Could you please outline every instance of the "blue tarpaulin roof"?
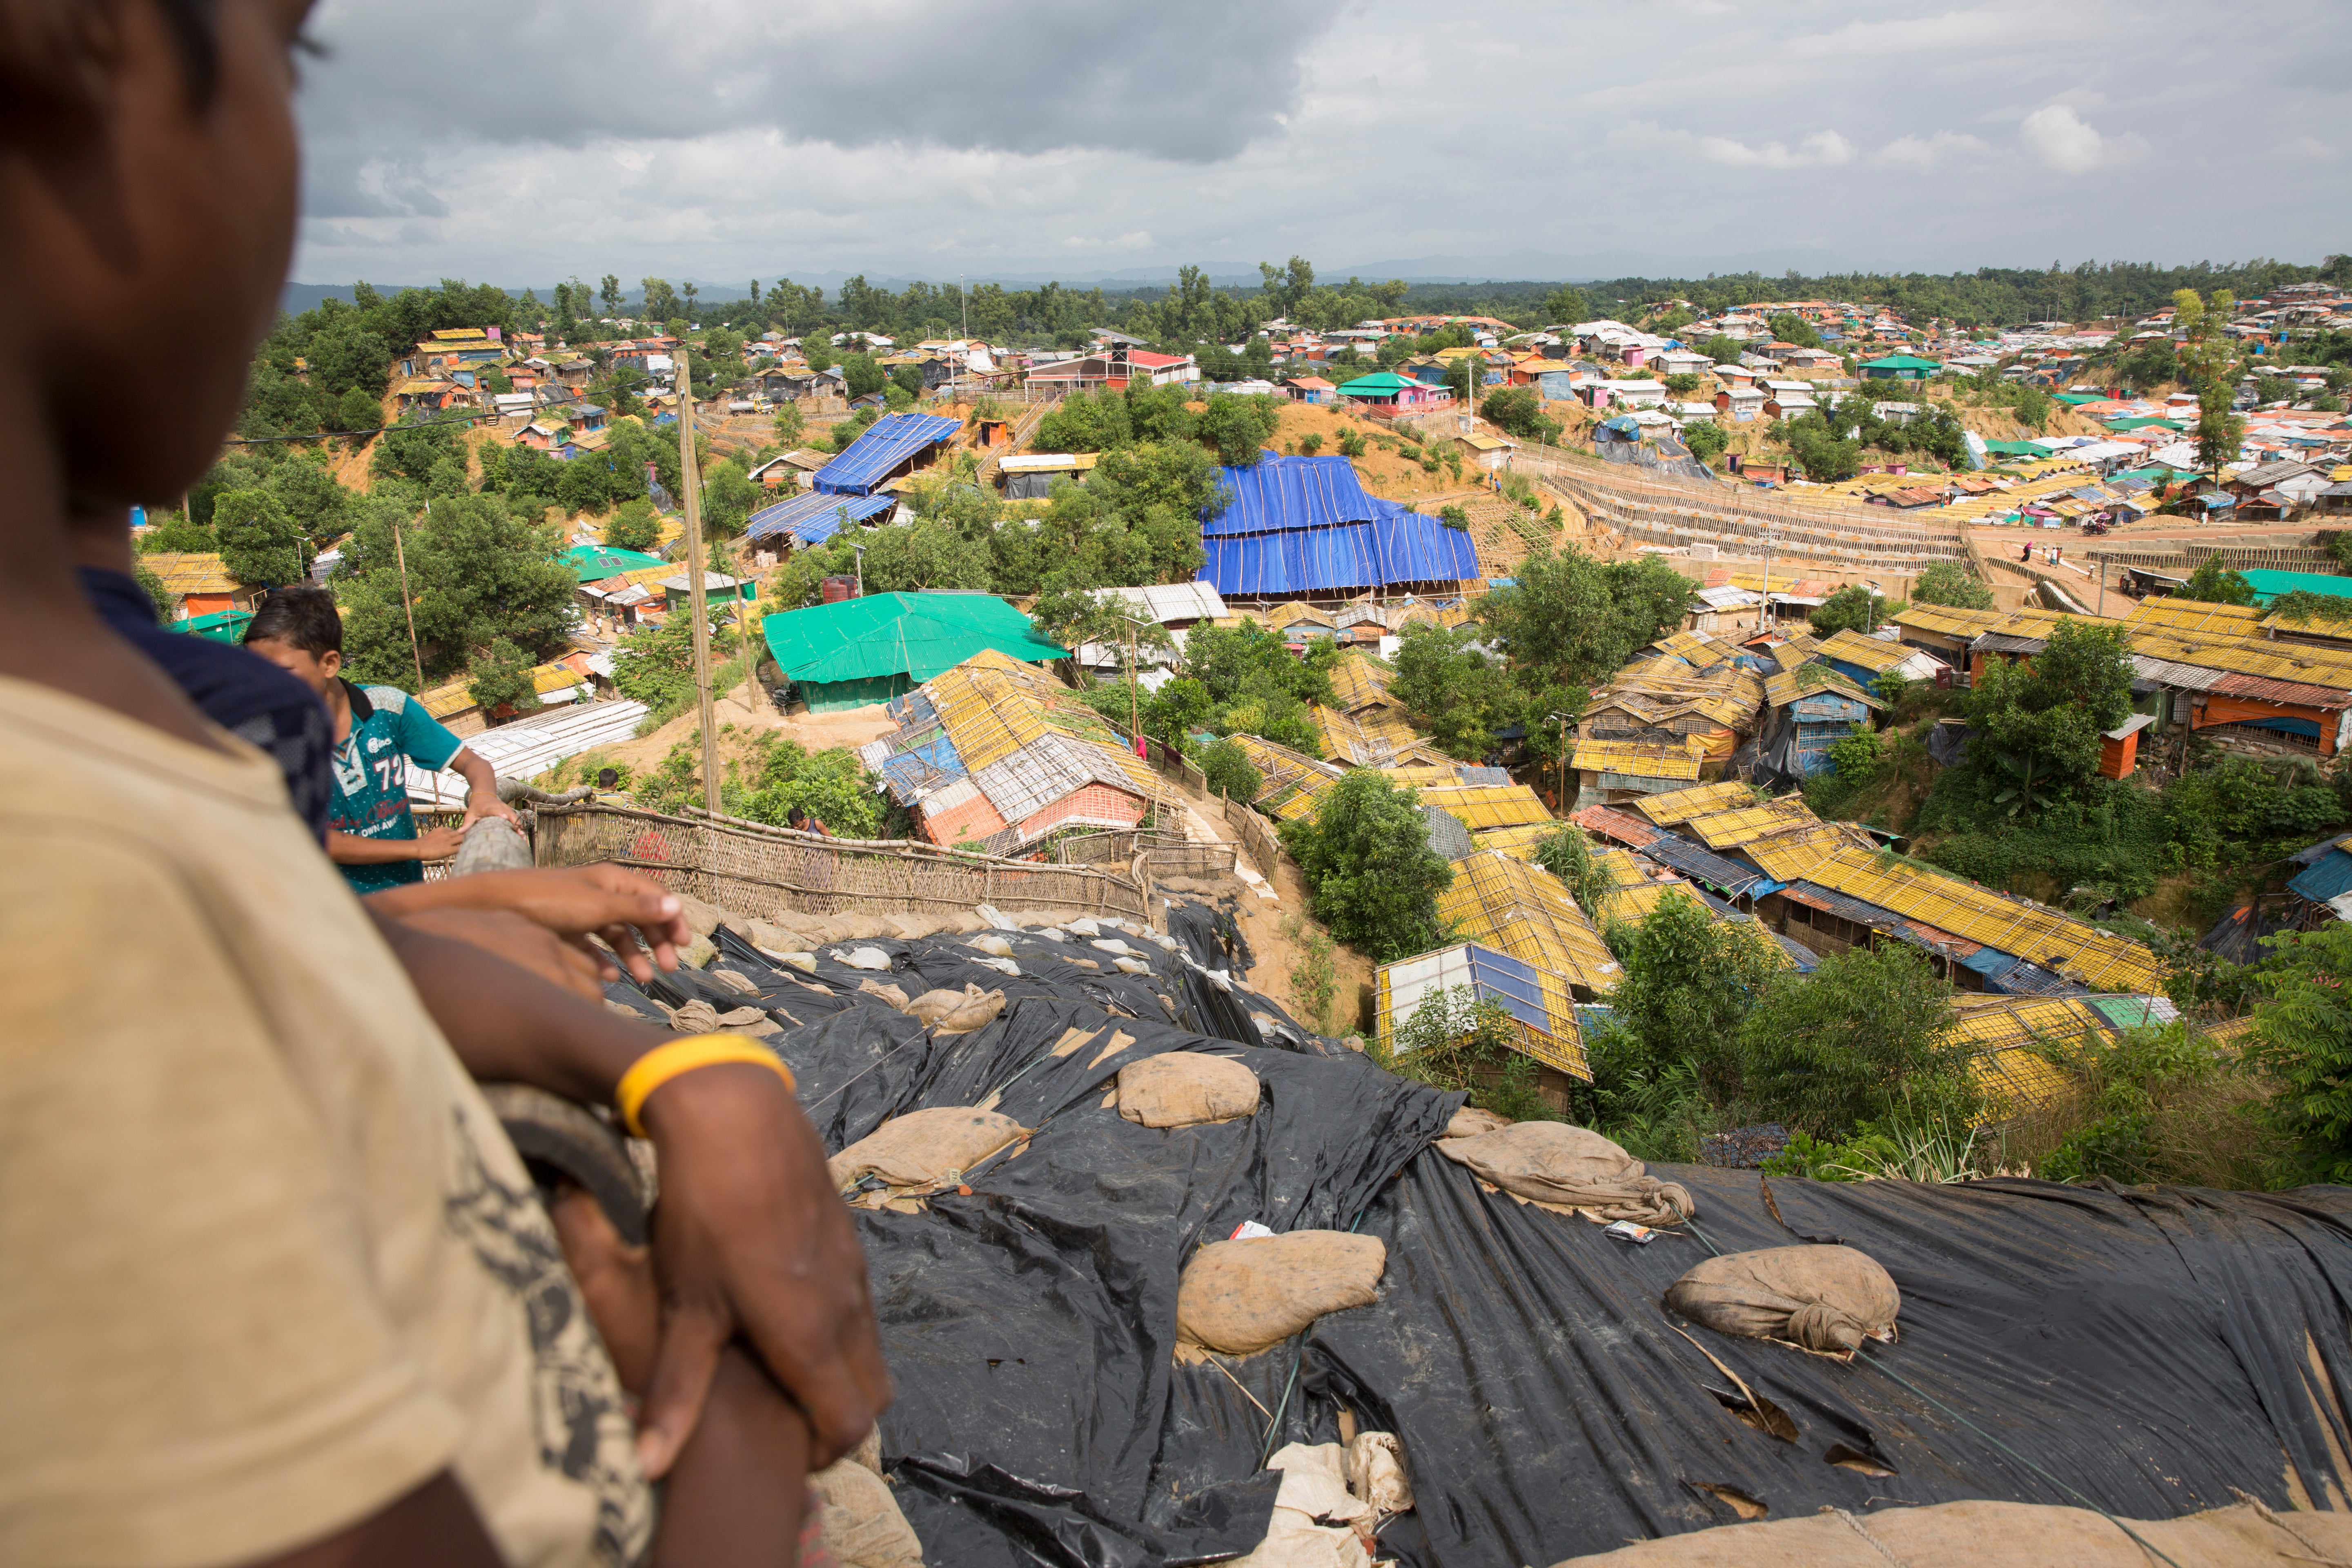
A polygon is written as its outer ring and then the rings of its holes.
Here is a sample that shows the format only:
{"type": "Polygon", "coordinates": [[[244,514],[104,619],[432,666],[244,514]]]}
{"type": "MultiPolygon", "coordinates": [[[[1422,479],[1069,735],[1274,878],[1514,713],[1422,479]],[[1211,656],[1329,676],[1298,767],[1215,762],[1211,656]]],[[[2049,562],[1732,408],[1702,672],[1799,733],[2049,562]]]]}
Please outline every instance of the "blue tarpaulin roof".
{"type": "Polygon", "coordinates": [[[2310,902],[2324,904],[2352,890],[2352,856],[2336,851],[2322,857],[2287,883],[2289,890],[2310,902]]]}
{"type": "Polygon", "coordinates": [[[1211,536],[1202,540],[1206,558],[1198,575],[1227,596],[1260,596],[1291,593],[1466,580],[1479,575],[1475,545],[1466,532],[1448,528],[1437,519],[1409,513],[1375,521],[1330,525],[1240,536],[1211,536]]]}
{"type": "Polygon", "coordinates": [[[949,439],[961,428],[961,421],[950,416],[897,413],[879,418],[843,453],[816,472],[814,489],[831,494],[866,495],[899,466],[929,446],[949,439]]]}
{"type": "Polygon", "coordinates": [[[864,496],[803,492],[778,504],[762,509],[750,519],[746,530],[749,539],[761,540],[789,533],[803,545],[814,545],[831,538],[839,529],[845,510],[851,522],[860,522],[896,508],[898,500],[895,495],[864,496]]]}
{"type": "Polygon", "coordinates": [[[1252,467],[1223,468],[1222,480],[1228,502],[1221,512],[1203,520],[1204,534],[1252,533],[1365,521],[1402,509],[1398,503],[1382,501],[1363,489],[1349,458],[1342,457],[1280,457],[1269,455],[1252,467]]]}
{"type": "Polygon", "coordinates": [[[1475,545],[1466,532],[1364,491],[1348,458],[1266,457],[1255,466],[1223,469],[1223,506],[1202,516],[1206,560],[1199,575],[1224,594],[1246,596],[1469,579],[1479,575],[1475,545]]]}

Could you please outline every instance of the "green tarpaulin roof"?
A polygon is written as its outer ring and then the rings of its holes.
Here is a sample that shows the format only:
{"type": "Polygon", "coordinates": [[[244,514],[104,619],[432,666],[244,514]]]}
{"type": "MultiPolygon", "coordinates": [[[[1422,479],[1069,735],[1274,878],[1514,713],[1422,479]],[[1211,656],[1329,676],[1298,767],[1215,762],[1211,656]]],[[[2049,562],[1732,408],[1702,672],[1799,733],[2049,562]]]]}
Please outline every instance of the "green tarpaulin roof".
{"type": "Polygon", "coordinates": [[[1861,363],[1860,369],[1885,369],[1937,371],[1942,368],[1939,362],[1906,354],[1897,354],[1861,363]]]}
{"type": "Polygon", "coordinates": [[[2352,577],[2330,574],[2264,569],[2242,569],[2240,574],[2254,588],[2257,603],[2264,605],[2287,593],[2297,591],[2352,598],[2352,577]]]}
{"type": "Polygon", "coordinates": [[[1037,635],[1028,617],[1000,598],[985,594],[897,593],[872,595],[767,616],[762,627],[771,652],[782,672],[795,682],[824,684],[905,674],[915,683],[924,682],[988,647],[1024,662],[1043,662],[1066,657],[1068,651],[1037,635]]]}
{"type": "Polygon", "coordinates": [[[2184,431],[2187,427],[2185,423],[2158,416],[2133,416],[2106,421],[2109,431],[2121,432],[2158,426],[2175,431],[2184,431]]]}
{"type": "Polygon", "coordinates": [[[234,644],[241,643],[244,627],[255,617],[250,611],[232,609],[187,618],[175,623],[172,629],[221,642],[234,644]]]}
{"type": "Polygon", "coordinates": [[[1374,395],[1391,394],[1419,387],[1425,384],[1387,371],[1366,375],[1341,384],[1338,389],[1340,393],[1362,395],[1374,395]]]}
{"type": "Polygon", "coordinates": [[[634,571],[667,564],[661,557],[630,550],[604,546],[578,545],[566,552],[563,561],[583,583],[599,582],[634,571]]]}

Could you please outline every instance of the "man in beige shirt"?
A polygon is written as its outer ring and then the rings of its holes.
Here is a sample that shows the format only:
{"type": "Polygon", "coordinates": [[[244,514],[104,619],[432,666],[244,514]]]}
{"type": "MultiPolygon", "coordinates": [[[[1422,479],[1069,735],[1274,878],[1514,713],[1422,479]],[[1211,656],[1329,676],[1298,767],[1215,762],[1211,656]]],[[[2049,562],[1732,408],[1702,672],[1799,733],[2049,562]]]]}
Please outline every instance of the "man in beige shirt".
{"type": "Polygon", "coordinates": [[[593,1322],[525,1172],[472,1085],[504,1078],[596,1103],[668,1039],[467,946],[363,910],[290,811],[274,763],[205,722],[175,687],[94,616],[74,584],[68,512],[179,492],[205,468],[239,403],[245,363],[271,316],[290,243],[296,163],[288,96],[303,0],[0,0],[0,281],[25,308],[0,315],[0,534],[23,598],[0,626],[0,937],[13,963],[0,1013],[0,1563],[30,1565],[732,1563],[788,1557],[797,1473],[855,1443],[887,1395],[854,1234],[825,1178],[821,1149],[774,1063],[701,1065],[639,1099],[663,1173],[650,1260],[662,1313],[631,1321],[604,1289],[593,1322]],[[173,345],[173,376],[143,375],[156,342],[173,345]],[[645,1400],[633,1421],[607,1342],[645,1400]]]}

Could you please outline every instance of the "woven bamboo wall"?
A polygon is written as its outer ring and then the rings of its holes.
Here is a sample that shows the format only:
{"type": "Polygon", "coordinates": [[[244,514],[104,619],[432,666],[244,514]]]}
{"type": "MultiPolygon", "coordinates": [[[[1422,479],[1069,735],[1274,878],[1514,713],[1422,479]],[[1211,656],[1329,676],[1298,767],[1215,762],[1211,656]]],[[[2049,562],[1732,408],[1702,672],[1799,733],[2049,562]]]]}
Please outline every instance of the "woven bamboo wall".
{"type": "Polygon", "coordinates": [[[1153,879],[1171,878],[1212,878],[1233,873],[1236,851],[1231,844],[1193,844],[1178,836],[1160,833],[1108,830],[1070,836],[1055,844],[1055,860],[1064,865],[1129,865],[1139,852],[1144,855],[1153,879]]]}
{"type": "Polygon", "coordinates": [[[1248,805],[1236,804],[1228,797],[1220,797],[1223,817],[1228,827],[1237,835],[1242,853],[1262,875],[1270,879],[1275,875],[1280,851],[1273,828],[1265,817],[1248,805]]]}
{"type": "Polygon", "coordinates": [[[766,918],[780,910],[822,914],[966,911],[986,902],[1003,910],[1058,910],[1149,920],[1147,897],[1130,878],[1086,867],[1050,866],[955,852],[917,843],[835,839],[728,818],[685,818],[603,805],[541,809],[538,815],[535,858],[542,867],[612,863],[644,871],[668,887],[749,918],[766,918]]]}

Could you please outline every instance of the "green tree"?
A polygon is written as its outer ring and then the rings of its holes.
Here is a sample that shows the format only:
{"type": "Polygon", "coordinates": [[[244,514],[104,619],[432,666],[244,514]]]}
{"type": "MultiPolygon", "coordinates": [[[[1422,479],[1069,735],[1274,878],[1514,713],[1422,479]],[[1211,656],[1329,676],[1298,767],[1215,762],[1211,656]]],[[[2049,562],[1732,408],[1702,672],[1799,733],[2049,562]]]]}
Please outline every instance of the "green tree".
{"type": "Polygon", "coordinates": [[[509,639],[496,636],[468,673],[467,693],[488,716],[509,708],[520,714],[535,711],[538,706],[532,659],[509,639]]]}
{"type": "Polygon", "coordinates": [[[886,374],[871,354],[860,353],[844,354],[841,363],[845,377],[847,395],[852,400],[882,391],[887,380],[886,374]]]}
{"type": "Polygon", "coordinates": [[[1740,342],[1719,333],[1711,336],[1697,347],[1696,352],[1706,355],[1713,363],[1738,366],[1740,363],[1740,355],[1743,351],[1740,342]]]}
{"type": "Polygon", "coordinates": [[[1564,693],[1591,688],[1623,666],[1634,651],[1679,627],[1688,610],[1694,584],[1654,554],[1606,563],[1570,545],[1558,552],[1539,549],[1520,564],[1515,585],[1492,591],[1481,604],[1480,617],[1494,643],[1506,652],[1516,680],[1533,696],[1556,689],[1564,695],[1551,705],[1570,700],[1564,693]]]}
{"type": "Polygon", "coordinates": [[[1698,420],[1687,424],[1683,429],[1683,440],[1696,459],[1703,463],[1712,463],[1727,450],[1729,443],[1728,434],[1711,421],[1698,420]]]}
{"type": "Polygon", "coordinates": [[[1823,1140],[1844,1140],[1864,1124],[1911,1121],[1966,1125],[1972,1118],[1978,1098],[1969,1071],[1969,1042],[1954,1035],[1950,984],[1937,976],[1927,957],[1910,946],[1888,945],[1826,955],[1810,977],[1787,969],[1773,975],[1740,1027],[1746,1088],[1761,1113],[1823,1140]]]}
{"type": "Polygon", "coordinates": [[[372,439],[374,429],[383,424],[383,416],[380,398],[355,385],[344,392],[338,402],[335,417],[336,430],[350,433],[347,444],[355,450],[372,439]]]}
{"type": "Polygon", "coordinates": [[[280,500],[267,489],[240,489],[225,492],[215,500],[215,521],[224,569],[240,583],[258,586],[278,586],[302,580],[307,567],[299,531],[280,500]]]}
{"type": "Polygon", "coordinates": [[[2051,792],[2075,788],[2094,774],[2100,756],[2100,734],[2121,724],[2130,711],[2130,686],[2135,675],[2123,632],[2118,627],[2088,626],[2068,617],[2054,624],[2044,649],[2029,666],[1990,659],[1968,695],[1967,710],[1973,731],[1969,742],[1971,760],[2009,782],[1993,798],[2012,816],[2046,805],[2051,792]]]}
{"type": "Polygon", "coordinates": [[[1389,692],[1405,707],[1415,727],[1428,731],[1438,746],[1452,756],[1466,760],[1481,760],[1495,748],[1494,731],[1514,716],[1517,706],[1504,671],[1473,647],[1477,633],[1470,627],[1444,628],[1420,623],[1406,629],[1395,658],[1396,672],[1389,692]]]}
{"type": "Polygon", "coordinates": [[[1506,433],[1526,439],[1558,442],[1563,430],[1559,424],[1543,414],[1541,398],[1532,387],[1504,387],[1488,394],[1479,405],[1478,413],[1506,433]]]}
{"type": "Polygon", "coordinates": [[[774,437],[778,444],[787,448],[796,447],[804,438],[806,427],[804,416],[796,404],[785,403],[776,406],[772,423],[774,437]]]}
{"type": "Polygon", "coordinates": [[[1623,947],[1622,976],[1608,998],[1614,1011],[1608,1046],[1595,1053],[1596,1088],[1620,1096],[1660,1080],[1679,1066],[1687,1068],[1707,1097],[1720,1106],[1737,1101],[1742,1089],[1741,1025],[1780,965],[1768,941],[1752,923],[1717,920],[1695,899],[1678,890],[1664,896],[1623,947]],[[1609,1082],[1599,1082],[1605,1065],[1609,1082]]]}
{"type": "Polygon", "coordinates": [[[1217,394],[1211,395],[1197,423],[1198,437],[1214,450],[1220,462],[1232,467],[1255,466],[1265,454],[1265,444],[1272,438],[1278,422],[1281,402],[1271,396],[1217,394]]]}
{"type": "Polygon", "coordinates": [[[1359,769],[1350,772],[1319,796],[1313,816],[1284,824],[1279,831],[1284,846],[1300,866],[1312,892],[1315,913],[1335,937],[1382,963],[1426,951],[1444,940],[1434,897],[1452,882],[1452,868],[1431,848],[1414,791],[1396,789],[1379,770],[1359,769]]]}
{"type": "Polygon", "coordinates": [[[2184,600],[2235,605],[2252,605],[2256,600],[2255,589],[2243,575],[2227,566],[2219,552],[2208,556],[2200,563],[2185,584],[2176,590],[2173,596],[2184,600]]]}
{"type": "Polygon", "coordinates": [[[1815,634],[1825,637],[1841,630],[1871,631],[1885,624],[1892,607],[1874,590],[1861,584],[1851,584],[1841,588],[1808,615],[1808,622],[1815,634]]]}
{"type": "Polygon", "coordinates": [[[641,552],[649,551],[658,537],[659,517],[650,500],[641,497],[621,503],[603,527],[604,542],[610,547],[641,552]]]}
{"type": "Polygon", "coordinates": [[[476,653],[503,636],[537,663],[559,651],[568,637],[577,582],[569,567],[557,558],[557,530],[514,515],[497,495],[468,494],[434,500],[423,516],[407,517],[405,505],[393,496],[369,496],[354,506],[355,527],[344,548],[346,575],[341,579],[347,662],[354,679],[407,687],[414,679],[398,560],[404,552],[419,649],[427,681],[446,680],[464,671],[476,653]],[[402,530],[401,552],[395,552],[393,531],[395,521],[402,530]]]}
{"type": "Polygon", "coordinates": [[[1768,322],[1776,340],[1806,348],[1821,348],[1822,341],[1819,332],[1811,322],[1792,313],[1778,313],[1768,317],[1768,322]]]}
{"type": "MultiPolygon", "coordinates": [[[[613,653],[613,682],[622,698],[645,703],[654,722],[664,722],[696,701],[690,619],[677,615],[660,626],[642,629],[623,638],[613,653]]],[[[712,626],[710,647],[714,662],[723,662],[736,652],[737,638],[724,624],[712,626]]]]}
{"type": "Polygon", "coordinates": [[[1210,791],[1245,805],[1256,797],[1264,780],[1244,749],[1231,741],[1219,737],[1202,748],[1196,760],[1205,774],[1210,791]]]}
{"type": "Polygon", "coordinates": [[[179,599],[165,587],[161,577],[143,563],[134,561],[132,570],[134,578],[153,606],[158,619],[166,623],[175,618],[179,599]]]}
{"type": "Polygon", "coordinates": [[[786,826],[794,808],[813,815],[837,837],[875,839],[882,830],[884,807],[873,775],[852,752],[836,747],[813,753],[770,731],[756,738],[749,777],[722,784],[722,801],[730,814],[776,826],[786,826]]]}
{"type": "Polygon", "coordinates": [[[2284,933],[2272,940],[2273,955],[2259,981],[2266,995],[2257,1007],[2252,1062],[2279,1085],[2264,1112],[2271,1126],[2294,1142],[2293,1180],[2342,1184],[2352,1181],[2352,924],[2331,922],[2310,933],[2284,933]]]}
{"type": "Polygon", "coordinates": [[[1562,284],[1554,289],[1543,301],[1542,311],[1548,324],[1575,326],[1590,320],[1587,298],[1582,290],[1570,285],[1562,284]]]}
{"type": "Polygon", "coordinates": [[[1991,591],[1960,563],[1941,560],[1931,564],[1915,579],[1911,591],[1911,602],[1971,609],[1992,609],[1996,605],[1991,591]]]}
{"type": "Polygon", "coordinates": [[[749,479],[741,463],[730,458],[716,462],[704,470],[703,520],[708,536],[716,540],[730,540],[741,533],[750,517],[765,498],[761,488],[749,479]]]}
{"type": "Polygon", "coordinates": [[[2235,300],[2228,289],[2216,289],[2209,299],[2200,299],[2193,289],[2181,289],[2174,294],[2175,329],[2183,335],[2174,353],[2184,382],[2199,393],[2198,460],[2202,469],[2212,473],[2235,461],[2243,436],[2243,421],[2232,414],[2237,353],[2223,331],[2235,310],[2235,300]]]}
{"type": "Polygon", "coordinates": [[[184,513],[174,511],[151,515],[154,524],[141,533],[137,541],[138,552],[142,554],[171,552],[211,552],[219,550],[218,537],[212,528],[191,519],[184,513]]]}

